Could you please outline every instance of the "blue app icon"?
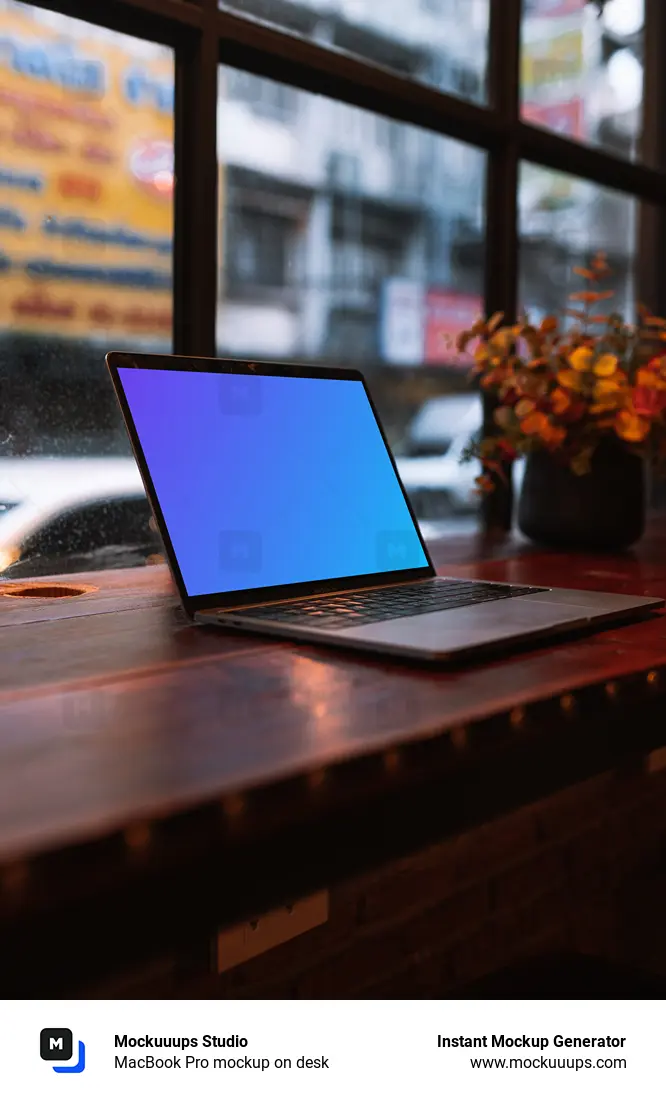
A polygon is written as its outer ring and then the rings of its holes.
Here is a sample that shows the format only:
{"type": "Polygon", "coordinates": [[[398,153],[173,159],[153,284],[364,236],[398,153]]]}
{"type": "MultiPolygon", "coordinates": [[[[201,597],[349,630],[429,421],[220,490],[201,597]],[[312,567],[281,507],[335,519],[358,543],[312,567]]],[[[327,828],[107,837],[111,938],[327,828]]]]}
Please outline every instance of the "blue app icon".
{"type": "MultiPolygon", "coordinates": [[[[70,1063],[74,1055],[74,1042],[72,1030],[65,1028],[44,1028],[40,1034],[40,1057],[47,1062],[70,1063]]],[[[60,1074],[79,1073],[84,1071],[86,1064],[85,1044],[78,1040],[77,1055],[77,1060],[75,1064],[60,1064],[51,1066],[55,1072],[60,1074]]]]}

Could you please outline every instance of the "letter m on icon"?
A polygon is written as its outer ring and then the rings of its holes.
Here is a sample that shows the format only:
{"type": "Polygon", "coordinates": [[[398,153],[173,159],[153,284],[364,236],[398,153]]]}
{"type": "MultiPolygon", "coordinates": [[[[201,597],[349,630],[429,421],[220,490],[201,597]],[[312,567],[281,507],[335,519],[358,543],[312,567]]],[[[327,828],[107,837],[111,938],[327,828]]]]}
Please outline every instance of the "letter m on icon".
{"type": "Polygon", "coordinates": [[[49,1046],[51,1050],[63,1050],[63,1037],[56,1038],[52,1037],[51,1036],[49,1046]]]}

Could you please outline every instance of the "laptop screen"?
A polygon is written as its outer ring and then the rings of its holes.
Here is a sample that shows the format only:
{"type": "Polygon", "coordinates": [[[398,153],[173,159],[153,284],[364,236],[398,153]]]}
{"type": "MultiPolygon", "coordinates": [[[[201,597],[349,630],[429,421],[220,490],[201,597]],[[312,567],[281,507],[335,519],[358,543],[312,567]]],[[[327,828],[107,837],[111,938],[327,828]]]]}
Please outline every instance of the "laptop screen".
{"type": "Polygon", "coordinates": [[[362,381],[327,378],[292,377],[119,367],[118,376],[189,597],[268,587],[338,579],[426,567],[428,562],[362,381]]]}

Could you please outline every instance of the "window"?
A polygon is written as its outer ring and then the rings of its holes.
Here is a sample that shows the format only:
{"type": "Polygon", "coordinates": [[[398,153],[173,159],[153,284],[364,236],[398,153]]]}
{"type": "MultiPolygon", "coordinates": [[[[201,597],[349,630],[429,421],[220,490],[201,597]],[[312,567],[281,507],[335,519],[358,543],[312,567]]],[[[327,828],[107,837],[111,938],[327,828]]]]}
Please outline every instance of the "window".
{"type": "MultiPolygon", "coordinates": [[[[146,503],[102,359],[110,347],[357,365],[366,375],[426,536],[476,525],[475,468],[457,463],[466,441],[481,423],[483,409],[452,338],[483,311],[539,314],[566,309],[574,265],[599,248],[609,253],[617,305],[630,312],[637,297],[666,315],[663,256],[666,245],[666,70],[660,55],[666,32],[666,4],[633,0],[198,0],[183,4],[137,0],[108,5],[60,0],[0,1],[0,573],[121,565],[152,560],[157,542],[145,536],[146,503]],[[17,537],[27,486],[44,501],[40,526],[17,537]]],[[[507,524],[511,497],[500,483],[485,508],[495,523],[507,524]]]]}
{"type": "Polygon", "coordinates": [[[260,210],[242,210],[229,211],[227,243],[227,268],[230,288],[247,286],[253,289],[285,287],[288,283],[290,238],[293,231],[292,223],[287,218],[271,215],[260,210]]]}
{"type": "Polygon", "coordinates": [[[565,174],[551,172],[526,164],[521,169],[519,198],[521,245],[520,305],[536,320],[550,313],[560,313],[572,292],[580,289],[580,282],[573,273],[574,266],[582,267],[597,250],[606,252],[612,274],[603,287],[614,292],[614,307],[628,317],[634,316],[637,291],[635,275],[636,245],[638,233],[638,209],[636,201],[620,193],[565,174]]]}
{"type": "Polygon", "coordinates": [[[645,34],[644,0],[610,0],[598,5],[581,0],[529,0],[523,22],[522,57],[522,112],[526,120],[577,140],[601,146],[617,155],[632,158],[641,154],[645,34]]]}
{"type": "Polygon", "coordinates": [[[150,512],[147,499],[143,497],[108,499],[101,502],[87,503],[76,506],[68,505],[61,514],[40,524],[35,520],[33,533],[28,536],[20,548],[20,559],[6,572],[9,577],[30,574],[36,566],[44,573],[69,571],[74,558],[76,569],[96,568],[106,564],[113,564],[123,555],[132,555],[135,564],[144,564],[149,555],[158,551],[159,541],[149,526],[150,512]]]}
{"type": "Polygon", "coordinates": [[[480,102],[486,98],[486,73],[489,0],[359,0],[355,4],[324,3],[319,0],[220,0],[220,7],[275,25],[324,45],[356,55],[368,61],[394,70],[402,75],[434,86],[449,93],[480,102]]]}
{"type": "Polygon", "coordinates": [[[239,70],[229,69],[226,73],[226,95],[229,100],[246,104],[256,115],[275,119],[285,123],[295,121],[298,99],[294,89],[239,70]]]}
{"type": "MultiPolygon", "coordinates": [[[[219,147],[226,205],[222,209],[222,236],[226,242],[216,336],[220,354],[360,365],[367,374],[390,439],[398,446],[414,410],[412,391],[439,395],[456,392],[466,384],[467,364],[461,364],[445,340],[456,328],[460,306],[468,320],[483,310],[483,266],[485,155],[459,142],[318,96],[292,89],[300,125],[294,133],[288,121],[272,123],[269,143],[264,121],[249,117],[236,102],[224,100],[234,82],[224,73],[219,85],[219,147]],[[290,286],[294,293],[286,298],[267,297],[261,290],[290,286]],[[289,188],[296,203],[289,218],[285,204],[289,188]]],[[[270,98],[279,100],[277,85],[270,98]]]]}
{"type": "MultiPolygon", "coordinates": [[[[0,498],[15,460],[90,458],[84,488],[89,497],[99,492],[97,508],[102,516],[118,459],[134,465],[103,357],[111,347],[171,351],[174,159],[174,55],[171,49],[30,5],[4,0],[0,4],[0,279],[0,498]]],[[[44,564],[53,558],[49,541],[61,529],[59,568],[65,568],[66,553],[76,556],[85,542],[82,525],[93,516],[91,504],[86,514],[78,512],[27,544],[44,564]]],[[[59,499],[60,488],[45,473],[43,484],[33,483],[32,492],[52,493],[52,500],[43,499],[45,511],[59,499]]],[[[115,515],[129,524],[130,509],[115,506],[115,515]]],[[[0,517],[0,563],[7,558],[0,517]]],[[[111,528],[100,525],[100,539],[110,538],[111,528]]]]}

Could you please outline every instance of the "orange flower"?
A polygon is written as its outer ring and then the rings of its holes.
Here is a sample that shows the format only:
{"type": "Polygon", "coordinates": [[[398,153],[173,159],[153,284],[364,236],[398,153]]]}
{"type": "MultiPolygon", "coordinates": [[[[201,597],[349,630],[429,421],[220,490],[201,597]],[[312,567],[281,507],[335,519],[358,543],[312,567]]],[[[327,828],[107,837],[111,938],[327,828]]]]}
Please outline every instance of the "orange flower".
{"type": "Polygon", "coordinates": [[[534,411],[528,415],[522,420],[521,427],[523,432],[527,435],[540,435],[548,428],[549,422],[547,417],[543,412],[534,411]]]}
{"type": "Polygon", "coordinates": [[[560,415],[570,408],[571,404],[571,398],[565,390],[558,386],[552,393],[551,398],[553,411],[556,415],[560,415]]]}
{"type": "Polygon", "coordinates": [[[570,299],[574,301],[580,301],[588,304],[612,298],[614,295],[614,291],[582,291],[569,295],[570,299]]]}
{"type": "Polygon", "coordinates": [[[659,374],[662,377],[666,378],[666,356],[656,356],[649,360],[643,369],[659,374]]]}
{"type": "Polygon", "coordinates": [[[615,429],[618,436],[627,442],[634,443],[638,443],[643,442],[649,433],[651,425],[649,420],[637,414],[632,408],[620,410],[615,421],[615,429]]]}
{"type": "Polygon", "coordinates": [[[566,437],[566,430],[562,427],[554,425],[548,421],[547,427],[543,428],[540,434],[542,439],[549,447],[554,448],[560,446],[566,437]]]}
{"type": "Polygon", "coordinates": [[[604,274],[610,271],[609,267],[606,260],[606,253],[602,251],[598,251],[594,258],[591,265],[593,270],[597,275],[604,274]]]}
{"type": "Polygon", "coordinates": [[[481,381],[481,386],[486,389],[496,385],[501,385],[505,383],[512,377],[513,371],[510,361],[504,361],[496,359],[492,361],[493,365],[492,370],[485,374],[481,381]]]}
{"type": "Polygon", "coordinates": [[[647,366],[639,369],[637,373],[636,380],[640,387],[652,388],[658,390],[666,390],[666,378],[662,377],[658,367],[656,370],[650,366],[656,360],[652,360],[647,366]]]}
{"type": "Polygon", "coordinates": [[[487,475],[483,475],[476,478],[475,481],[478,493],[490,492],[494,490],[495,484],[492,478],[487,475]]]}
{"type": "Polygon", "coordinates": [[[524,314],[519,325],[507,325],[499,312],[486,320],[480,319],[456,340],[461,351],[474,339],[474,371],[484,389],[493,387],[498,403],[494,416],[495,431],[475,445],[474,453],[482,462],[482,475],[477,482],[480,492],[490,492],[504,472],[504,460],[539,447],[552,451],[561,450],[572,471],[582,474],[588,470],[593,453],[604,433],[612,432],[633,448],[654,437],[655,445],[666,458],[666,346],[660,354],[658,341],[666,342],[666,321],[639,304],[639,325],[628,324],[610,308],[607,314],[599,303],[614,297],[614,291],[601,291],[598,284],[610,270],[604,253],[598,253],[591,261],[573,270],[588,284],[572,295],[566,314],[576,320],[561,323],[554,315],[532,325],[524,314]]]}
{"type": "Polygon", "coordinates": [[[527,435],[538,435],[547,446],[554,447],[559,446],[566,436],[566,430],[552,424],[544,413],[536,411],[525,418],[522,422],[521,427],[523,432],[527,435]]]}

